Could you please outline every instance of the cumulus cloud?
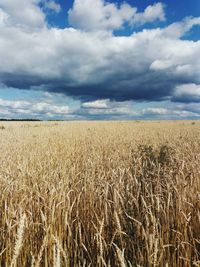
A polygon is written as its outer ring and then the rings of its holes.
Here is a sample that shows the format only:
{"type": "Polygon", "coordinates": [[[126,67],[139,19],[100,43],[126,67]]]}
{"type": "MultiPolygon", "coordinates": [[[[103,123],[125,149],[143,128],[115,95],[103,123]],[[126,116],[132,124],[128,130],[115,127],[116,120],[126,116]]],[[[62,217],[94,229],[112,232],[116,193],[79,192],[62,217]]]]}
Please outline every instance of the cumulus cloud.
{"type": "Polygon", "coordinates": [[[174,38],[175,39],[183,37],[193,26],[200,25],[200,17],[188,17],[183,20],[184,21],[178,22],[173,23],[164,29],[164,34],[170,38],[174,38]]]}
{"type": "MultiPolygon", "coordinates": [[[[161,101],[165,100],[176,101],[200,101],[198,93],[200,81],[200,41],[189,41],[182,38],[193,26],[200,24],[200,18],[187,18],[181,22],[177,22],[163,28],[145,29],[127,36],[116,36],[112,31],[123,26],[125,22],[135,24],[141,24],[159,19],[161,21],[165,19],[163,5],[158,3],[146,8],[143,13],[139,13],[136,8],[125,3],[120,6],[100,0],[76,0],[73,7],[69,12],[70,23],[78,28],[72,28],[58,29],[45,26],[45,14],[39,6],[40,0],[1,0],[0,5],[0,53],[1,57],[0,72],[0,83],[4,84],[6,90],[6,86],[22,89],[39,90],[62,93],[74,97],[82,102],[81,113],[115,113],[131,114],[131,107],[124,103],[125,107],[112,104],[124,101],[161,101]]],[[[48,6],[58,12],[59,8],[54,1],[45,1],[48,6]]],[[[47,111],[51,107],[44,105],[40,108],[47,111]]]]}
{"type": "Polygon", "coordinates": [[[185,84],[177,86],[174,93],[173,98],[174,101],[181,102],[200,102],[200,83],[199,85],[191,83],[192,84],[185,84]]]}
{"type": "Polygon", "coordinates": [[[124,3],[118,8],[116,4],[112,3],[105,2],[104,0],[75,0],[72,9],[70,9],[68,13],[69,15],[69,21],[74,27],[79,28],[90,31],[97,30],[111,30],[120,28],[125,22],[130,20],[133,16],[136,13],[137,9],[132,7],[128,4],[124,3]]]}
{"type": "Polygon", "coordinates": [[[44,114],[46,115],[47,113],[48,117],[55,116],[53,117],[60,116],[64,116],[69,114],[72,112],[68,106],[64,106],[50,103],[42,101],[37,102],[33,101],[21,100],[5,100],[0,98],[0,114],[4,116],[16,117],[31,116],[31,117],[36,116],[39,118],[43,118],[44,114]]]}
{"type": "Polygon", "coordinates": [[[131,101],[121,102],[111,101],[108,99],[101,99],[103,100],[99,100],[81,103],[83,104],[81,106],[78,112],[77,109],[75,112],[87,118],[94,119],[108,119],[106,118],[113,119],[121,119],[125,118],[128,119],[132,119],[139,115],[134,109],[133,104],[131,101]]]}
{"type": "Polygon", "coordinates": [[[143,24],[156,21],[156,20],[165,21],[165,15],[164,8],[164,4],[163,4],[159,2],[152,5],[149,5],[144,11],[144,12],[139,13],[135,13],[135,14],[132,18],[131,23],[134,25],[143,25],[143,24]]]}
{"type": "Polygon", "coordinates": [[[66,97],[59,94],[53,94],[44,92],[39,99],[26,100],[20,99],[11,100],[7,100],[0,98],[0,118],[33,118],[35,117],[39,119],[65,119],[69,120],[74,119],[82,120],[83,119],[108,119],[133,118],[139,114],[135,112],[133,107],[132,102],[119,102],[111,101],[107,99],[103,100],[99,100],[88,102],[83,103],[75,108],[76,107],[72,108],[65,104],[59,103],[59,99],[62,97],[64,102],[68,100],[66,97]]]}
{"type": "Polygon", "coordinates": [[[198,56],[200,52],[200,43],[196,42],[183,40],[178,38],[176,39],[170,37],[168,27],[161,29],[144,30],[126,37],[121,37],[99,32],[84,32],[70,28],[62,29],[50,28],[52,29],[44,28],[37,32],[27,32],[19,28],[2,27],[0,31],[1,46],[0,47],[1,61],[0,70],[0,80],[4,84],[18,88],[46,88],[47,91],[60,92],[85,100],[105,99],[122,100],[160,100],[167,99],[172,96],[177,85],[188,83],[200,83],[200,62],[198,56]]]}
{"type": "Polygon", "coordinates": [[[140,25],[157,20],[164,21],[165,19],[164,5],[161,3],[157,3],[153,5],[148,6],[143,12],[137,12],[137,8],[130,5],[124,2],[124,3],[118,6],[117,4],[107,2],[103,0],[75,0],[72,9],[69,10],[69,21],[71,25],[77,28],[89,31],[104,30],[113,30],[121,28],[125,24],[123,23],[128,23],[132,25],[140,25]]]}
{"type": "Polygon", "coordinates": [[[165,102],[165,105],[161,104],[161,106],[155,104],[150,107],[140,108],[141,109],[136,108],[135,102],[131,101],[122,102],[110,101],[107,99],[103,100],[100,100],[88,102],[81,105],[80,109],[75,111],[75,113],[86,118],[93,119],[152,119],[200,119],[200,106],[196,103],[184,103],[165,102]]]}
{"type": "Polygon", "coordinates": [[[6,15],[6,20],[9,25],[17,26],[30,27],[34,28],[43,27],[45,22],[45,16],[44,14],[38,5],[40,1],[38,0],[14,0],[16,1],[10,0],[1,0],[0,3],[0,7],[4,12],[6,15]]]}

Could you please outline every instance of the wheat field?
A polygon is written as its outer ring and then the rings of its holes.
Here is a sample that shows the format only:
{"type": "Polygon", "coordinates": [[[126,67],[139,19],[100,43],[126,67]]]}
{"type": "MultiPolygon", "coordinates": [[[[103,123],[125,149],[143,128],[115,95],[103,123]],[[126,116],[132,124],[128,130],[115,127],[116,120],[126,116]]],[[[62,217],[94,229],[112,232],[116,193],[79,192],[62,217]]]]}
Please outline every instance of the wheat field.
{"type": "Polygon", "coordinates": [[[163,122],[155,121],[141,122],[134,121],[130,122],[1,122],[0,131],[0,267],[37,267],[41,266],[58,267],[62,266],[77,267],[83,266],[98,267],[156,267],[181,267],[200,266],[200,122],[184,121],[167,121],[163,122]]]}

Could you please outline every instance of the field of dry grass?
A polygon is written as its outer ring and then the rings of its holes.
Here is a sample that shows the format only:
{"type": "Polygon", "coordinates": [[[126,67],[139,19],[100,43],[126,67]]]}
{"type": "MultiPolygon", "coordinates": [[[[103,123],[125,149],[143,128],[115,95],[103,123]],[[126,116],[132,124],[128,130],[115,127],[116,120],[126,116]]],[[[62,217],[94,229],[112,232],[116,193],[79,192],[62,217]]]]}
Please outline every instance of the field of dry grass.
{"type": "Polygon", "coordinates": [[[30,122],[2,122],[0,130],[0,267],[37,267],[41,266],[56,267],[64,266],[77,267],[87,266],[108,267],[156,267],[181,267],[200,266],[200,122],[183,121],[179,122],[30,122]]]}

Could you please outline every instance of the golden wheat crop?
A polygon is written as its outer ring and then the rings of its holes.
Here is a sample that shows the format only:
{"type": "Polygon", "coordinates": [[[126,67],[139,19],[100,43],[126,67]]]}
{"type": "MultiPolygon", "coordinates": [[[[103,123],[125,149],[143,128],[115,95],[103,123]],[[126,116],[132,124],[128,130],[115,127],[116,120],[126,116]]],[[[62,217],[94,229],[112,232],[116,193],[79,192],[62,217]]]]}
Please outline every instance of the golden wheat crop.
{"type": "Polygon", "coordinates": [[[191,123],[191,121],[167,122],[17,122],[3,122],[0,132],[0,267],[37,267],[41,266],[56,267],[64,266],[77,267],[83,266],[98,267],[156,267],[181,267],[200,266],[200,122],[191,123]]]}

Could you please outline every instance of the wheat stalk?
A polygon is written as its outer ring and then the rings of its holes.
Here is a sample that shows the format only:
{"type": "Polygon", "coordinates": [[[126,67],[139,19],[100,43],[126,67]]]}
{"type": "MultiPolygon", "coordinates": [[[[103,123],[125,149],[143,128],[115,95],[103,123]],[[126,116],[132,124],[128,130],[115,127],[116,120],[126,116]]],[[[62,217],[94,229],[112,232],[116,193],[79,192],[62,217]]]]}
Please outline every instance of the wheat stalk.
{"type": "Polygon", "coordinates": [[[15,267],[16,265],[17,259],[20,253],[22,247],[23,241],[24,230],[26,218],[26,214],[24,213],[21,217],[19,223],[19,227],[18,227],[16,239],[15,244],[13,257],[10,265],[11,267],[15,267]]]}

